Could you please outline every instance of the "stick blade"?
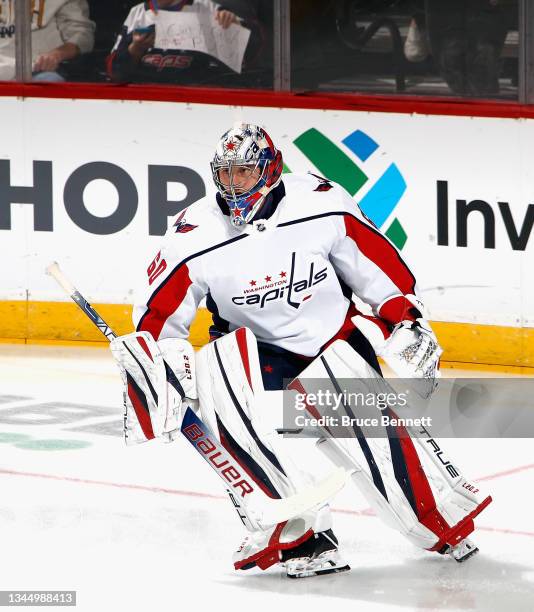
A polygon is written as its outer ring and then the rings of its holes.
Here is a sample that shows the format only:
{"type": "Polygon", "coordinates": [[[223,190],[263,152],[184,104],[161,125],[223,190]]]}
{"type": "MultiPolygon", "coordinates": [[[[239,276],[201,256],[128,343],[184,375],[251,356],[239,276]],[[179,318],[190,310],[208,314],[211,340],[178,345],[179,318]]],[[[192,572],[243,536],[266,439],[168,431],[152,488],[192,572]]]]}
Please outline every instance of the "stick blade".
{"type": "Polygon", "coordinates": [[[279,499],[272,499],[264,500],[262,508],[251,508],[258,522],[266,529],[279,523],[300,515],[312,509],[325,503],[342,489],[346,482],[347,478],[347,472],[342,467],[338,467],[328,476],[316,485],[308,487],[290,497],[279,499]]]}

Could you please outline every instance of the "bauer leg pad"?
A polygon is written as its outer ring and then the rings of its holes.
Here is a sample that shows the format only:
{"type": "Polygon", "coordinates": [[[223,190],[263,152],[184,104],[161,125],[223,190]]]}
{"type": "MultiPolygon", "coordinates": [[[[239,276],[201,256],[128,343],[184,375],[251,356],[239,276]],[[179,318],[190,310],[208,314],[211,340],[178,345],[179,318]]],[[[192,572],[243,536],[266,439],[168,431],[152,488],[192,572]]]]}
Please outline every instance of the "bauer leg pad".
{"type": "Polygon", "coordinates": [[[224,460],[225,476],[229,484],[227,488],[242,521],[250,531],[266,530],[291,518],[297,517],[312,509],[316,510],[338,491],[343,486],[345,478],[344,470],[337,470],[316,486],[302,487],[294,475],[297,471],[277,444],[277,433],[266,429],[258,412],[258,396],[264,394],[255,336],[247,328],[241,328],[204,347],[196,356],[200,412],[202,420],[217,440],[210,440],[218,447],[216,453],[209,454],[210,461],[219,463],[224,460]]]}

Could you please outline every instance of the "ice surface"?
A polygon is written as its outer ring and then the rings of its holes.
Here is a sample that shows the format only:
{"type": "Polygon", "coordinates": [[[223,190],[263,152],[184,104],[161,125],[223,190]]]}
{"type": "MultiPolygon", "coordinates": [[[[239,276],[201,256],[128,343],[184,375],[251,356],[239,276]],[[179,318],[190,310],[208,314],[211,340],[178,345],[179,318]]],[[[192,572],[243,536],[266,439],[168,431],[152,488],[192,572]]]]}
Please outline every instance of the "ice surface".
{"type": "MultiPolygon", "coordinates": [[[[291,581],[277,567],[265,572],[234,572],[230,556],[245,534],[218,480],[184,442],[164,446],[155,442],[127,449],[121,439],[121,383],[107,349],[12,345],[0,345],[0,543],[2,554],[0,590],[77,590],[78,610],[178,610],[193,607],[207,609],[339,611],[344,610],[385,611],[416,610],[527,612],[534,610],[534,525],[532,507],[534,464],[531,440],[446,440],[446,448],[469,477],[486,479],[483,483],[495,501],[479,518],[475,539],[482,553],[465,564],[415,549],[398,534],[383,526],[351,484],[333,500],[335,531],[353,571],[339,575],[291,581]]],[[[309,441],[299,441],[303,454],[311,452],[309,441]]]]}

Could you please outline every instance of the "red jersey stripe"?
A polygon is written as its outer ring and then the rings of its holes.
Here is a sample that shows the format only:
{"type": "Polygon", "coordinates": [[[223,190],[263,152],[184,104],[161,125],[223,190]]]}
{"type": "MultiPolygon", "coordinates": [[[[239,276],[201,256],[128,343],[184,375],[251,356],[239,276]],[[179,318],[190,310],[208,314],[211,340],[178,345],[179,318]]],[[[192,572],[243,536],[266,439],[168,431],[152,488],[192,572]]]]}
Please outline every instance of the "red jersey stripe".
{"type": "Polygon", "coordinates": [[[422,316],[416,307],[407,299],[403,296],[396,296],[383,303],[378,311],[378,315],[383,319],[391,323],[396,324],[404,320],[409,320],[413,321],[422,316]]]}
{"type": "Polygon", "coordinates": [[[155,340],[158,340],[160,334],[167,320],[180,306],[184,300],[188,290],[192,283],[187,265],[183,265],[174,270],[172,274],[156,291],[151,298],[148,304],[148,310],[143,316],[138,326],[137,331],[147,331],[151,333],[155,340]]]}
{"type": "Polygon", "coordinates": [[[346,231],[346,235],[354,241],[361,252],[384,272],[403,294],[415,294],[415,279],[395,248],[391,244],[387,239],[376,230],[351,215],[344,215],[344,219],[346,231]]]}
{"type": "Polygon", "coordinates": [[[350,320],[358,314],[360,314],[353,302],[351,302],[348,309],[345,319],[341,327],[335,335],[322,346],[321,352],[325,351],[332,343],[339,339],[347,341],[351,333],[356,329],[354,323],[350,320]]]}

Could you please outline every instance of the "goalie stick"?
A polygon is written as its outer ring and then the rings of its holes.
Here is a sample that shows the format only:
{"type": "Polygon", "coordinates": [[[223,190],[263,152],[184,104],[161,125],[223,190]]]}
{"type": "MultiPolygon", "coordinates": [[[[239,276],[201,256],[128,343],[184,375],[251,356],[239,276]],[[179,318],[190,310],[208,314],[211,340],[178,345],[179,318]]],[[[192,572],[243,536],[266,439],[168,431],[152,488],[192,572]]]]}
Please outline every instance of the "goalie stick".
{"type": "MultiPolygon", "coordinates": [[[[266,529],[302,514],[315,507],[323,504],[343,487],[347,478],[346,471],[342,468],[336,468],[331,474],[315,486],[307,487],[293,495],[285,498],[275,499],[265,496],[260,507],[247,507],[247,513],[255,519],[261,529],[266,529]]],[[[203,450],[205,446],[199,445],[198,440],[209,439],[210,448],[212,444],[224,459],[228,454],[216,437],[190,406],[186,406],[180,430],[188,441],[211,466],[217,473],[228,488],[228,481],[223,474],[209,458],[203,450]]],[[[118,336],[62,272],[57,262],[52,262],[46,269],[46,273],[54,278],[63,289],[110,342],[118,336]]],[[[231,495],[235,505],[237,496],[231,495]]],[[[170,370],[166,363],[166,370],[170,370]]]]}

